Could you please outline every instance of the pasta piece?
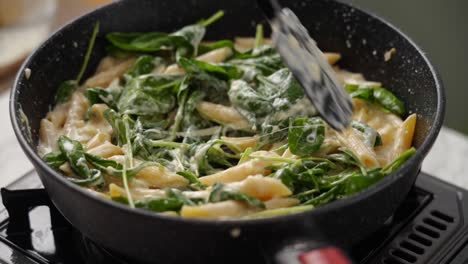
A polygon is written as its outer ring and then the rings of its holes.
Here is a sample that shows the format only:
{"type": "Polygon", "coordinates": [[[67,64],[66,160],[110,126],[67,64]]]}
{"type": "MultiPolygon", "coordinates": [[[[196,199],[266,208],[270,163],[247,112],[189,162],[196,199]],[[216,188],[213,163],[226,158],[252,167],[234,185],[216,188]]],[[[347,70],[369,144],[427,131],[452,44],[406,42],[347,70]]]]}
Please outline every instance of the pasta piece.
{"type": "Polygon", "coordinates": [[[416,114],[412,114],[403,122],[396,132],[393,140],[391,150],[388,156],[388,162],[391,162],[400,156],[403,152],[407,150],[411,147],[417,118],[416,114]]]}
{"type": "Polygon", "coordinates": [[[107,87],[115,78],[119,78],[134,64],[135,60],[135,58],[131,58],[121,62],[114,66],[109,68],[105,71],[100,72],[86,80],[85,84],[83,85],[86,87],[107,87]]]}
{"type": "Polygon", "coordinates": [[[220,63],[224,61],[233,54],[232,49],[228,47],[224,47],[222,48],[216,49],[201,55],[197,57],[198,60],[210,63],[220,63]]]}
{"type": "Polygon", "coordinates": [[[283,197],[291,195],[292,193],[289,188],[284,185],[280,180],[268,177],[264,177],[261,175],[257,175],[253,176],[249,176],[245,179],[241,181],[228,184],[229,187],[251,196],[255,197],[263,201],[269,200],[275,197],[283,197]]]}
{"type": "MultiPolygon", "coordinates": [[[[137,200],[141,200],[155,198],[164,198],[165,196],[165,191],[158,189],[154,189],[134,188],[130,188],[130,192],[133,199],[137,200]]],[[[124,188],[121,187],[113,183],[109,184],[109,193],[112,198],[121,197],[127,197],[127,195],[124,188]]]]}
{"type": "Polygon", "coordinates": [[[53,123],[56,128],[62,128],[64,125],[67,119],[67,113],[69,106],[69,104],[68,103],[64,103],[59,105],[52,111],[47,114],[46,119],[53,123]]]}
{"type": "Polygon", "coordinates": [[[173,64],[169,66],[165,69],[164,68],[163,74],[184,74],[185,72],[183,68],[180,68],[177,64],[173,64]]]}
{"type": "Polygon", "coordinates": [[[102,144],[95,147],[87,150],[87,153],[97,156],[101,157],[106,158],[117,155],[123,155],[124,153],[122,149],[123,148],[117,147],[119,146],[114,145],[108,141],[107,141],[102,144]]]}
{"type": "Polygon", "coordinates": [[[337,53],[327,52],[323,53],[323,54],[325,58],[330,65],[333,65],[337,63],[341,58],[341,54],[337,53]]]}
{"type": "Polygon", "coordinates": [[[239,165],[232,167],[220,172],[199,178],[200,182],[201,182],[205,185],[212,185],[217,182],[228,183],[233,182],[240,181],[246,178],[251,175],[264,174],[268,171],[264,168],[274,163],[271,161],[263,160],[256,158],[245,162],[239,165]]]}
{"type": "Polygon", "coordinates": [[[42,156],[50,152],[58,150],[57,141],[59,134],[59,132],[55,126],[52,122],[46,119],[42,119],[40,123],[39,135],[40,139],[40,143],[38,147],[38,152],[40,156],[42,156]]]}
{"type": "Polygon", "coordinates": [[[72,176],[74,174],[71,167],[70,166],[68,162],[65,163],[60,166],[59,165],[59,170],[63,172],[65,175],[72,176]]]}
{"type": "Polygon", "coordinates": [[[210,193],[208,191],[204,190],[200,191],[184,191],[183,194],[187,197],[193,199],[201,199],[208,200],[210,193]]]}
{"type": "Polygon", "coordinates": [[[287,158],[297,158],[297,156],[291,153],[289,146],[284,152],[282,155],[282,157],[287,158]]]}
{"type": "Polygon", "coordinates": [[[330,129],[326,129],[325,133],[325,137],[324,141],[321,146],[319,151],[314,154],[314,156],[320,157],[324,157],[328,154],[337,152],[340,146],[340,142],[337,137],[336,135],[337,131],[330,129]]]}
{"type": "Polygon", "coordinates": [[[290,207],[298,205],[301,202],[297,199],[293,198],[274,198],[272,199],[264,202],[264,203],[267,209],[273,209],[290,207]]]}
{"type": "Polygon", "coordinates": [[[125,60],[122,59],[120,59],[110,56],[106,56],[100,61],[95,74],[106,71],[114,67],[125,60]]]}
{"type": "Polygon", "coordinates": [[[382,139],[382,146],[376,147],[375,150],[376,156],[380,166],[384,166],[392,162],[396,152],[394,143],[400,136],[398,131],[402,126],[402,121],[399,117],[392,113],[387,112],[383,112],[379,106],[372,104],[360,99],[353,99],[354,109],[353,119],[367,124],[378,131],[382,139]]]}
{"type": "Polygon", "coordinates": [[[206,118],[215,122],[221,124],[228,126],[235,129],[246,129],[250,127],[250,125],[244,117],[234,108],[218,104],[207,102],[200,102],[196,107],[199,113],[206,118]]]}
{"type": "Polygon", "coordinates": [[[161,166],[150,166],[143,169],[137,173],[136,178],[144,180],[151,186],[149,187],[158,188],[165,188],[169,187],[174,188],[183,188],[187,186],[189,182],[183,177],[179,175],[169,171],[165,168],[161,166]]]}
{"type": "Polygon", "coordinates": [[[349,128],[343,133],[336,133],[336,135],[341,144],[353,152],[360,161],[367,167],[371,168],[380,166],[379,162],[377,161],[377,157],[374,151],[368,146],[364,143],[362,139],[353,128],[349,128]]]}
{"type": "MultiPolygon", "coordinates": [[[[135,177],[129,184],[133,187],[144,186],[147,188],[164,188],[168,187],[173,188],[184,188],[188,185],[188,181],[183,177],[179,175],[169,171],[165,167],[159,166],[151,166],[144,168],[139,172],[138,172],[135,177]]],[[[108,158],[121,164],[125,161],[125,155],[116,155],[108,158]]],[[[138,165],[141,161],[134,158],[134,165],[138,165]]]]}
{"type": "Polygon", "coordinates": [[[155,74],[164,74],[165,70],[166,70],[166,66],[164,65],[159,65],[158,67],[154,68],[152,72],[150,73],[155,74]]]}
{"type": "Polygon", "coordinates": [[[64,125],[63,130],[61,134],[65,135],[72,139],[82,142],[88,141],[93,135],[85,135],[83,136],[80,130],[82,128],[86,125],[84,120],[87,110],[89,106],[89,102],[82,93],[77,92],[73,94],[70,102],[70,106],[67,115],[67,119],[64,125]]]}
{"type": "Polygon", "coordinates": [[[103,144],[104,143],[107,141],[110,141],[110,137],[106,134],[99,132],[98,132],[91,140],[87,142],[86,147],[86,149],[91,149],[103,144]]]}
{"type": "Polygon", "coordinates": [[[337,75],[339,81],[344,84],[354,84],[365,87],[381,87],[381,83],[379,82],[367,81],[361,73],[355,73],[340,69],[338,67],[334,67],[335,71],[337,75]]]}
{"type": "Polygon", "coordinates": [[[221,137],[221,140],[225,141],[236,146],[243,151],[244,151],[249,147],[254,147],[258,142],[259,138],[258,136],[255,136],[251,137],[221,137]]]}
{"type": "Polygon", "coordinates": [[[238,217],[255,211],[244,203],[235,201],[227,200],[229,201],[225,201],[216,203],[209,203],[197,206],[190,206],[184,205],[180,212],[181,217],[194,218],[217,219],[238,217]]]}
{"type": "Polygon", "coordinates": [[[89,122],[88,124],[93,127],[95,131],[93,134],[100,132],[108,136],[109,140],[111,138],[113,131],[112,127],[109,122],[108,122],[104,116],[104,112],[109,108],[107,105],[103,104],[93,104],[90,109],[91,113],[89,122]]]}

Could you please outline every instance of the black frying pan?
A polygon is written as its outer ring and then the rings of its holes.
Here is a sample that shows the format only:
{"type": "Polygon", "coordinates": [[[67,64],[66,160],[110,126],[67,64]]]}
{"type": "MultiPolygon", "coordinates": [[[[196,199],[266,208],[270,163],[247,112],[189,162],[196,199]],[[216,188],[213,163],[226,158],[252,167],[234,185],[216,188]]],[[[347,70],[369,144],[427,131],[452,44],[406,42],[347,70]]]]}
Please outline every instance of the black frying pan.
{"type": "Polygon", "coordinates": [[[221,263],[242,261],[262,263],[285,245],[296,245],[299,240],[308,248],[324,237],[333,243],[346,248],[358,242],[379,228],[392,214],[405,197],[415,180],[422,162],[435,140],[443,121],[445,100],[442,84],[436,72],[422,51],[400,31],[377,17],[348,5],[328,0],[294,1],[282,1],[282,5],[293,9],[323,50],[340,52],[343,56],[340,65],[347,69],[364,73],[368,79],[381,81],[385,86],[402,98],[410,111],[418,113],[418,120],[414,143],[418,151],[403,167],[374,186],[356,195],[303,213],[267,219],[232,221],[207,221],[182,219],[163,216],[141,210],[133,210],[128,207],[92,196],[85,190],[69,182],[61,175],[47,166],[36,153],[39,121],[51,107],[58,84],[65,80],[73,78],[79,70],[93,25],[97,21],[101,21],[101,33],[96,44],[87,74],[91,74],[98,62],[104,55],[104,33],[115,31],[170,31],[208,16],[221,8],[227,12],[222,20],[209,27],[207,38],[213,39],[230,38],[241,35],[253,36],[255,25],[264,18],[251,0],[223,1],[201,0],[138,0],[124,0],[94,11],[65,26],[45,42],[24,64],[17,77],[11,96],[11,116],[15,132],[23,149],[36,168],[46,189],[55,205],[72,224],[95,242],[126,257],[147,262],[174,263],[205,263],[209,260],[221,263]],[[388,63],[383,60],[383,53],[393,47],[398,51],[388,63]],[[26,68],[32,69],[30,79],[23,74],[26,68]],[[28,122],[23,118],[21,112],[27,117],[28,122]]]}

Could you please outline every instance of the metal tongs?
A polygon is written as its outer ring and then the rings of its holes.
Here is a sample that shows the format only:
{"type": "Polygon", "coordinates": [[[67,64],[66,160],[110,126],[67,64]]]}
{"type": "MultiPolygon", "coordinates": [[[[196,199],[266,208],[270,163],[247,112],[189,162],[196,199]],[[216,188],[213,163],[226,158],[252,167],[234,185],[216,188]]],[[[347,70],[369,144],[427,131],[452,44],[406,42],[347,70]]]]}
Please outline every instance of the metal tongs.
{"type": "Polygon", "coordinates": [[[335,72],[325,59],[325,58],[313,39],[309,35],[307,30],[301,23],[295,14],[288,8],[282,8],[276,0],[257,0],[258,4],[268,19],[272,29],[272,40],[275,47],[285,63],[303,87],[305,93],[313,104],[323,119],[333,128],[337,130],[342,130],[348,126],[351,120],[352,110],[352,103],[351,98],[337,79],[335,72]]]}

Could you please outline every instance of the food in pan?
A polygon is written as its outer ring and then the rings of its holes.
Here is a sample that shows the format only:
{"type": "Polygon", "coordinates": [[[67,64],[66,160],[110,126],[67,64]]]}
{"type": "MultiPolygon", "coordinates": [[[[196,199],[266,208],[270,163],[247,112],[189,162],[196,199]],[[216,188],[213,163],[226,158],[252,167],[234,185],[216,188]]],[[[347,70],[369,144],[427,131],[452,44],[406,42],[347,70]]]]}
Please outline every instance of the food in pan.
{"type": "Polygon", "coordinates": [[[353,100],[354,107],[353,120],[349,128],[341,132],[331,129],[317,114],[301,87],[263,36],[262,26],[258,26],[255,38],[237,38],[233,40],[203,41],[206,28],[222,16],[222,11],[209,18],[171,33],[108,33],[106,39],[108,56],[102,59],[93,75],[81,83],[99,28],[96,24],[81,71],[75,80],[66,81],[59,86],[55,106],[41,122],[38,152],[50,166],[64,174],[67,179],[86,188],[95,194],[135,208],[141,208],[164,214],[193,218],[225,219],[266,217],[304,211],[354,194],[374,184],[400,167],[416,151],[411,146],[417,114],[408,115],[401,100],[377,82],[366,81],[362,74],[348,72],[335,65],[341,54],[331,53],[324,54],[353,100]]]}

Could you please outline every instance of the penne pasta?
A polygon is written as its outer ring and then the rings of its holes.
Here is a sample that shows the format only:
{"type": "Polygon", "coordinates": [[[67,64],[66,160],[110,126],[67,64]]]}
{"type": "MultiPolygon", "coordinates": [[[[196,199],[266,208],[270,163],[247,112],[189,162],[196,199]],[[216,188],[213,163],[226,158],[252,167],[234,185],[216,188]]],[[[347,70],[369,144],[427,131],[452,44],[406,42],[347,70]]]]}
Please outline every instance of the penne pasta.
{"type": "Polygon", "coordinates": [[[131,58],[114,65],[107,67],[102,71],[90,78],[86,80],[85,84],[83,85],[86,87],[107,87],[115,78],[119,78],[134,64],[135,60],[134,58],[131,58]]]}
{"type": "Polygon", "coordinates": [[[229,187],[233,189],[257,198],[263,201],[269,200],[273,198],[280,197],[284,197],[288,196],[292,194],[291,192],[280,180],[268,177],[263,177],[263,175],[255,175],[253,176],[249,176],[245,179],[241,181],[235,182],[228,184],[229,187]]]}
{"type": "Polygon", "coordinates": [[[183,177],[169,171],[165,168],[160,166],[152,166],[142,169],[140,172],[136,174],[136,178],[146,181],[150,187],[155,188],[183,188],[188,185],[188,181],[183,177]]]}
{"type": "Polygon", "coordinates": [[[194,218],[218,219],[238,217],[255,211],[247,205],[241,202],[233,201],[224,201],[222,202],[214,203],[210,203],[202,205],[196,206],[190,206],[184,205],[180,212],[181,217],[194,218]]]}
{"type": "Polygon", "coordinates": [[[255,146],[258,142],[259,138],[257,136],[251,137],[223,137],[225,136],[221,137],[222,140],[227,142],[236,146],[241,150],[244,151],[248,148],[251,147],[249,148],[255,147],[255,146]]]}
{"type": "Polygon", "coordinates": [[[195,107],[200,114],[208,119],[220,124],[225,125],[231,127],[235,129],[249,129],[250,125],[244,117],[236,110],[234,108],[208,102],[201,102],[195,107]]]}

